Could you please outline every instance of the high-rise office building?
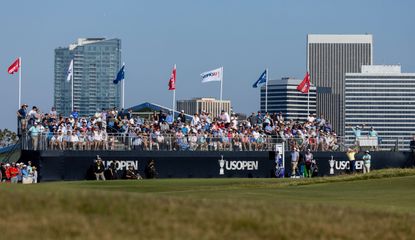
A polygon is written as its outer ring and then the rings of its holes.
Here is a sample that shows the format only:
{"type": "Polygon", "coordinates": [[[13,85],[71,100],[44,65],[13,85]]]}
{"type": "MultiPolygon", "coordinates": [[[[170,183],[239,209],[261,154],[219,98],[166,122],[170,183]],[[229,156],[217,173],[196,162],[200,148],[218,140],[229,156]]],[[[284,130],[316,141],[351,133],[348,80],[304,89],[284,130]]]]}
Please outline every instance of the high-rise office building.
{"type": "Polygon", "coordinates": [[[216,100],[215,98],[193,98],[195,99],[187,100],[178,100],[177,103],[177,110],[179,111],[184,110],[185,114],[194,115],[192,114],[197,113],[199,114],[203,111],[210,113],[212,117],[215,117],[220,115],[222,110],[229,113],[230,115],[231,109],[231,101],[229,100],[222,100],[222,104],[220,100],[216,100]]]}
{"type": "MultiPolygon", "coordinates": [[[[316,89],[314,86],[310,86],[310,94],[302,93],[296,89],[301,82],[303,80],[291,78],[283,78],[279,80],[270,80],[268,84],[268,92],[267,111],[270,113],[277,113],[282,112],[285,119],[288,119],[304,121],[307,119],[308,113],[312,114],[316,113],[316,89]]],[[[261,86],[261,97],[260,101],[261,111],[265,113],[265,99],[266,91],[265,86],[261,86]]]]}
{"type": "Polygon", "coordinates": [[[346,73],[345,80],[345,129],[346,143],[353,144],[354,140],[354,135],[351,127],[367,125],[362,131],[365,136],[372,125],[381,139],[379,147],[384,150],[388,150],[393,149],[397,146],[400,150],[408,150],[410,141],[415,134],[415,73],[401,73],[401,69],[400,65],[374,65],[370,66],[362,66],[362,71],[359,73],[346,73]]]}
{"type": "Polygon", "coordinates": [[[121,39],[91,38],[79,38],[77,43],[71,44],[67,47],[62,47],[55,49],[55,69],[54,92],[54,104],[58,112],[68,116],[74,106],[81,115],[92,115],[98,110],[121,106],[121,84],[114,84],[113,81],[117,73],[121,66],[121,39]],[[72,104],[72,80],[67,81],[68,69],[73,58],[73,107],[72,104]]]}
{"type": "Polygon", "coordinates": [[[372,35],[339,35],[309,34],[307,38],[307,68],[310,74],[311,83],[317,87],[317,115],[323,114],[325,118],[331,121],[334,129],[341,135],[344,135],[344,121],[343,117],[344,105],[344,81],[345,73],[360,73],[362,65],[371,65],[373,61],[373,52],[372,35]]]}

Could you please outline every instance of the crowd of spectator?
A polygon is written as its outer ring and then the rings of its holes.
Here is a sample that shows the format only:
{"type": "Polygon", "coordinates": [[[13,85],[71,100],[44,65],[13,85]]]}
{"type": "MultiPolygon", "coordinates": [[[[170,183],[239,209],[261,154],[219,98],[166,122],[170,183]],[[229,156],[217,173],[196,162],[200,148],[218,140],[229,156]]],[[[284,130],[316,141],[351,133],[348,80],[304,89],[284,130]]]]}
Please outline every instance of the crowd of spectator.
{"type": "Polygon", "coordinates": [[[7,129],[2,130],[1,128],[0,131],[0,148],[8,147],[9,146],[13,145],[17,143],[19,138],[18,138],[16,133],[11,131],[7,129]]]}
{"type": "Polygon", "coordinates": [[[235,112],[230,114],[224,111],[218,116],[212,116],[209,112],[194,113],[192,117],[186,117],[183,109],[176,117],[170,112],[154,112],[150,118],[144,119],[133,115],[131,110],[103,109],[97,112],[92,116],[81,116],[75,108],[68,117],[58,114],[53,106],[49,113],[43,113],[34,105],[29,112],[25,103],[17,112],[21,133],[30,137],[31,148],[35,150],[39,149],[78,150],[116,150],[121,146],[121,150],[129,149],[142,150],[191,150],[212,151],[219,150],[242,151],[261,151],[272,150],[273,143],[285,141],[290,149],[297,148],[302,150],[309,149],[313,151],[335,151],[339,146],[336,134],[333,130],[330,122],[322,116],[318,117],[314,114],[310,115],[305,122],[290,120],[285,120],[282,113],[252,113],[247,119],[239,119],[235,112]]]}
{"type": "Polygon", "coordinates": [[[12,162],[14,163],[0,163],[0,176],[1,182],[18,183],[22,183],[26,184],[33,183],[37,183],[38,178],[38,174],[37,170],[35,166],[32,166],[32,163],[29,161],[27,165],[20,163],[12,162]]]}

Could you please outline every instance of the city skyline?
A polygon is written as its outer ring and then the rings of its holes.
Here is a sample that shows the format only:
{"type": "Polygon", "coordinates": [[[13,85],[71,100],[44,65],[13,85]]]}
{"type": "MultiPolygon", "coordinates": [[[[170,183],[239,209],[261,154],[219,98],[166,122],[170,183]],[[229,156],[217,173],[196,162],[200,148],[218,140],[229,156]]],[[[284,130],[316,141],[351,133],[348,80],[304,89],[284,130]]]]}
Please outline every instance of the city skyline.
{"type": "Polygon", "coordinates": [[[2,50],[0,78],[2,82],[0,111],[6,113],[1,127],[15,129],[17,105],[17,75],[7,75],[7,68],[18,56],[22,57],[22,103],[39,106],[44,112],[48,112],[53,104],[53,50],[59,46],[67,46],[78,38],[96,37],[119,38],[123,41],[123,60],[126,64],[126,108],[147,101],[166,106],[171,106],[171,93],[166,89],[172,66],[177,63],[177,100],[199,97],[218,97],[218,84],[201,84],[200,73],[222,66],[224,67],[224,86],[223,98],[231,100],[235,111],[247,113],[259,110],[259,92],[251,87],[258,76],[266,67],[270,70],[270,80],[285,77],[303,78],[306,68],[306,36],[313,33],[332,34],[373,34],[374,64],[402,64],[402,72],[415,72],[415,64],[413,60],[415,32],[411,26],[415,19],[411,12],[415,4],[410,1],[377,1],[376,3],[351,1],[328,4],[322,1],[287,3],[272,1],[265,1],[258,4],[231,1],[224,3],[219,1],[201,2],[185,1],[178,3],[167,2],[159,3],[140,3],[128,1],[121,5],[107,1],[72,2],[74,6],[83,6],[75,9],[77,18],[64,14],[65,4],[48,1],[48,6],[24,0],[18,17],[12,10],[13,3],[4,3],[0,16],[5,38],[1,40],[2,50]],[[205,11],[214,7],[216,11],[205,11]]]}
{"type": "Polygon", "coordinates": [[[89,38],[87,39],[81,39],[65,48],[60,47],[55,50],[55,70],[54,93],[54,104],[57,112],[64,114],[64,116],[69,116],[72,111],[72,108],[76,108],[80,115],[86,115],[91,116],[95,114],[98,109],[109,109],[113,107],[121,108],[121,84],[114,84],[113,81],[117,72],[121,67],[121,40],[117,39],[89,38]],[[73,65],[72,78],[68,79],[68,68],[70,61],[73,65]]]}

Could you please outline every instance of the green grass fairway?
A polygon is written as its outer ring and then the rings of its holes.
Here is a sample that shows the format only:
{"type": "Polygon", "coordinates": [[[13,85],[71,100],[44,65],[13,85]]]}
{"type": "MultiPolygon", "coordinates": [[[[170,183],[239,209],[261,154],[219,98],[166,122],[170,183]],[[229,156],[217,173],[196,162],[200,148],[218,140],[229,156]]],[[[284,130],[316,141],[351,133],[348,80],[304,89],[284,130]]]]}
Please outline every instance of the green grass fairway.
{"type": "Polygon", "coordinates": [[[0,184],[0,239],[194,239],[415,239],[415,169],[378,171],[365,175],[346,176],[310,179],[172,179],[129,181],[115,181],[97,182],[93,181],[45,183],[36,185],[20,185],[0,184]]]}

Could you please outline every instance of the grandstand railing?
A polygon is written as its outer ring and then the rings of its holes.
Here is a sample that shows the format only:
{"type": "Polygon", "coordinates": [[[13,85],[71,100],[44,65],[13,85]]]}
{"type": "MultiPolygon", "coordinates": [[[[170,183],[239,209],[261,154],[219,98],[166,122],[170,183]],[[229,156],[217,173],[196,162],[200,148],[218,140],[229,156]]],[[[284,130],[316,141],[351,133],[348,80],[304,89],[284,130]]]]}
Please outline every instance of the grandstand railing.
{"type": "Polygon", "coordinates": [[[190,135],[179,137],[169,134],[158,135],[152,134],[135,135],[121,134],[112,134],[108,133],[102,141],[96,141],[92,139],[75,143],[67,143],[56,141],[51,141],[53,135],[50,133],[44,133],[34,137],[26,134],[22,136],[22,150],[39,150],[58,151],[62,150],[73,151],[103,150],[116,151],[134,150],[141,151],[273,151],[277,143],[285,142],[286,150],[289,151],[295,147],[303,151],[307,149],[311,149],[311,151],[344,151],[348,149],[345,143],[347,139],[340,137],[328,142],[323,140],[318,140],[315,144],[311,144],[307,139],[295,138],[284,139],[278,136],[262,135],[256,139],[253,136],[232,138],[228,137],[197,137],[197,135],[190,135]],[[37,146],[33,145],[37,140],[37,146]]]}

